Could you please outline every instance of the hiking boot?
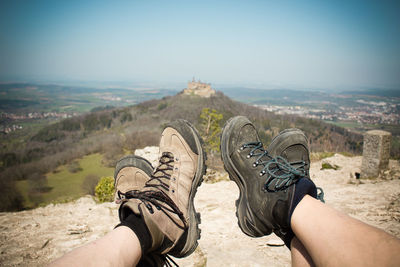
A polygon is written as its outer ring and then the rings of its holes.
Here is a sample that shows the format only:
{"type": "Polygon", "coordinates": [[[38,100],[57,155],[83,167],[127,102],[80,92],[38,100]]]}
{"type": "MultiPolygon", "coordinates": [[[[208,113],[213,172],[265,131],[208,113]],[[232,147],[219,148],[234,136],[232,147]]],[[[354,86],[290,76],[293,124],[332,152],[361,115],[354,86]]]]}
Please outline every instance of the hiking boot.
{"type": "Polygon", "coordinates": [[[188,122],[184,120],[178,120],[167,125],[163,130],[160,142],[159,163],[142,190],[138,191],[133,190],[124,195],[124,199],[119,211],[121,221],[132,213],[143,218],[152,239],[151,248],[146,252],[156,252],[162,254],[168,254],[178,257],[184,257],[192,253],[197,246],[200,233],[198,226],[200,222],[200,214],[195,211],[193,200],[206,169],[205,162],[205,154],[202,148],[201,139],[194,127],[188,122]]]}
{"type": "Polygon", "coordinates": [[[139,191],[142,190],[146,183],[150,178],[153,171],[153,168],[150,162],[143,158],[138,156],[133,155],[129,155],[120,159],[117,163],[115,169],[114,175],[115,201],[117,204],[121,203],[123,197],[123,193],[133,190],[139,191]]]}
{"type": "MultiPolygon", "coordinates": [[[[122,202],[128,192],[133,190],[138,191],[142,190],[144,188],[145,184],[150,178],[153,171],[153,168],[150,162],[143,158],[135,155],[129,155],[122,158],[117,162],[114,174],[115,184],[114,182],[115,192],[115,202],[118,204],[122,202]]],[[[156,253],[149,253],[143,254],[137,266],[164,266],[168,260],[173,261],[170,259],[165,257],[160,254],[156,253]]]]}
{"type": "Polygon", "coordinates": [[[280,133],[271,143],[267,150],[264,149],[254,125],[245,117],[237,116],[229,120],[224,127],[221,138],[221,154],[225,169],[228,173],[231,180],[235,181],[239,188],[240,192],[239,198],[236,202],[238,223],[244,233],[252,237],[257,237],[268,235],[274,231],[281,237],[286,237],[286,233],[290,230],[290,215],[296,183],[299,179],[308,175],[309,167],[309,157],[307,140],[302,132],[297,129],[289,129],[280,133]]]}

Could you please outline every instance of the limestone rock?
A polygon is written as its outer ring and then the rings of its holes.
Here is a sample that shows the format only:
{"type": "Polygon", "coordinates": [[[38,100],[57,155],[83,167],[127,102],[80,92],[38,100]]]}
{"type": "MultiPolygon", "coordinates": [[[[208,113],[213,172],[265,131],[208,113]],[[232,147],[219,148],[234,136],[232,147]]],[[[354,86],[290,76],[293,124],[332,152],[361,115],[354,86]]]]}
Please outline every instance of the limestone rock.
{"type": "Polygon", "coordinates": [[[142,157],[146,159],[151,163],[153,167],[156,167],[158,165],[158,161],[159,147],[155,146],[149,146],[142,149],[136,149],[134,154],[137,156],[138,156],[142,157]]]}

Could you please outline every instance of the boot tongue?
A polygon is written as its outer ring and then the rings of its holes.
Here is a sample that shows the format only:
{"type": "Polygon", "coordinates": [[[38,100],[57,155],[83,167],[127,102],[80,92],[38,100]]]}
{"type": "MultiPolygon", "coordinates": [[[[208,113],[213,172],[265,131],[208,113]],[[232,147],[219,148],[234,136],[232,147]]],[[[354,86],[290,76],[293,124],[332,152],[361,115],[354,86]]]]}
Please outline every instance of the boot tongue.
{"type": "Polygon", "coordinates": [[[268,162],[264,165],[263,173],[267,173],[268,177],[266,181],[265,188],[267,191],[274,192],[285,189],[295,183],[301,178],[305,176],[304,164],[297,167],[293,167],[287,160],[279,156],[274,158],[268,162]]]}
{"type": "Polygon", "coordinates": [[[236,141],[237,143],[237,145],[242,145],[246,143],[250,143],[253,142],[255,143],[260,141],[256,131],[253,125],[249,124],[248,124],[241,128],[241,129],[236,141]]]}

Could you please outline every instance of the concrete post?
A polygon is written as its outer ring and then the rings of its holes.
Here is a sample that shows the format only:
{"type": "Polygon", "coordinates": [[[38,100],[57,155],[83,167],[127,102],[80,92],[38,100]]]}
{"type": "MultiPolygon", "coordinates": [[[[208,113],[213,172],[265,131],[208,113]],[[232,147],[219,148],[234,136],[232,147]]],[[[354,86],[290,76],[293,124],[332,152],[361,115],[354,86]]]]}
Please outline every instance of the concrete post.
{"type": "Polygon", "coordinates": [[[364,133],[363,155],[361,171],[361,178],[378,177],[381,171],[387,170],[390,156],[391,133],[385,131],[379,130],[372,130],[364,133]]]}

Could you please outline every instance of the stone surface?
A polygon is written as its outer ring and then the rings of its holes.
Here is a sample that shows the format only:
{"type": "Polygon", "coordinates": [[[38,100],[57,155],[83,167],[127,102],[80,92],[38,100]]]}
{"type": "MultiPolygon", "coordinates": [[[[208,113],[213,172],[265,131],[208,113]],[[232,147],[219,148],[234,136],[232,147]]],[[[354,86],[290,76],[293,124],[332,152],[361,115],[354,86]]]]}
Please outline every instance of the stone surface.
{"type": "Polygon", "coordinates": [[[391,133],[385,131],[377,130],[372,130],[364,133],[363,157],[361,171],[361,177],[363,178],[378,177],[381,173],[387,169],[389,161],[390,153],[391,137],[391,133]]]}
{"type": "Polygon", "coordinates": [[[142,149],[136,149],[134,154],[137,156],[138,156],[142,157],[146,159],[151,163],[154,168],[158,165],[158,161],[159,147],[155,146],[150,146],[142,149]]]}

